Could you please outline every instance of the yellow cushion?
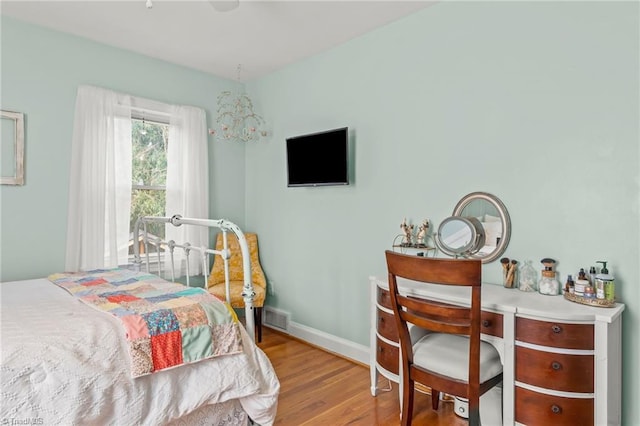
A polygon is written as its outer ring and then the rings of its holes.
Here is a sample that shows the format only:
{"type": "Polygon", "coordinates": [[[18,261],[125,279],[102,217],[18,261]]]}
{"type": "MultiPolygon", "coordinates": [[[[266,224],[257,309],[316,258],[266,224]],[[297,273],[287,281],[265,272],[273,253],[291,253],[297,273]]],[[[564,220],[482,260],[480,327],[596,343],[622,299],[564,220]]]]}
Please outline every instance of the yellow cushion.
{"type": "MultiPolygon", "coordinates": [[[[242,297],[243,281],[230,281],[230,296],[231,306],[234,308],[244,308],[244,300],[242,297]]],[[[254,284],[254,290],[255,294],[253,303],[254,307],[261,307],[264,305],[265,295],[265,289],[254,284]]],[[[226,301],[225,296],[225,283],[209,286],[208,291],[222,300],[226,301]]]]}
{"type": "MultiPolygon", "coordinates": [[[[227,233],[227,242],[231,255],[229,262],[229,275],[231,299],[231,303],[233,307],[244,307],[244,302],[241,295],[243,284],[243,270],[242,257],[239,243],[237,237],[232,233],[227,233]]],[[[266,292],[266,279],[259,260],[257,235],[253,233],[244,233],[247,242],[251,266],[251,280],[256,294],[254,300],[254,306],[263,306],[266,292]]],[[[207,284],[209,291],[214,294],[223,299],[225,298],[225,292],[224,283],[225,283],[223,258],[216,255],[207,284]]],[[[216,242],[216,250],[223,250],[223,235],[219,232],[216,242]]]]}

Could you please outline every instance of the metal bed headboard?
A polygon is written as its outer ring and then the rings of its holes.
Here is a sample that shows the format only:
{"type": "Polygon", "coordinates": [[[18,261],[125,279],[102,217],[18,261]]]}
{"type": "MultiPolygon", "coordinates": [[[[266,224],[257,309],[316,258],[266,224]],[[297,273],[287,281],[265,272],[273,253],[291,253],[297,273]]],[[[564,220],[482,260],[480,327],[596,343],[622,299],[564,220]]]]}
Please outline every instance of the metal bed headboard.
{"type": "Polygon", "coordinates": [[[134,230],[134,266],[137,270],[141,269],[142,262],[138,238],[141,234],[140,230],[142,226],[142,238],[145,248],[145,256],[146,272],[149,272],[150,263],[149,242],[155,242],[156,248],[158,270],[160,271],[162,262],[160,252],[162,246],[168,248],[171,262],[171,277],[175,282],[174,249],[178,248],[183,250],[187,259],[186,264],[186,285],[189,286],[189,256],[193,250],[200,255],[205,279],[205,286],[208,280],[209,262],[209,255],[219,255],[223,258],[225,281],[225,292],[227,301],[230,305],[229,267],[228,262],[231,255],[227,242],[227,232],[231,231],[237,236],[241,250],[243,266],[243,290],[242,294],[245,306],[245,326],[251,339],[255,339],[254,309],[253,302],[255,294],[251,280],[251,271],[249,250],[245,236],[239,227],[233,223],[224,219],[217,220],[184,218],[178,214],[171,217],[163,217],[145,216],[137,219],[134,230]],[[189,225],[201,226],[211,228],[219,228],[223,234],[223,250],[219,251],[205,247],[195,247],[186,242],[179,244],[172,240],[166,241],[159,238],[151,238],[147,231],[147,225],[152,223],[168,223],[174,226],[189,225]]]}

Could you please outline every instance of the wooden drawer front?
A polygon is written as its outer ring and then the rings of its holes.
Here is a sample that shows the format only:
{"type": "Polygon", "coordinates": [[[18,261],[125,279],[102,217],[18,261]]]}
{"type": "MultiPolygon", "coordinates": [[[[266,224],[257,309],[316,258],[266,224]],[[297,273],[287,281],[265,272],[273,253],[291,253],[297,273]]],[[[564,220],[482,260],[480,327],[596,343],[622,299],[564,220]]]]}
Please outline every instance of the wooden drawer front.
{"type": "Polygon", "coordinates": [[[544,388],[570,392],[594,393],[594,359],[593,355],[560,354],[542,351],[538,351],[524,347],[516,346],[515,355],[515,376],[517,381],[544,388]]]}
{"type": "Polygon", "coordinates": [[[523,318],[516,318],[516,340],[546,346],[570,349],[575,349],[594,350],[594,327],[590,324],[568,324],[557,322],[540,321],[523,318]]]}
{"type": "Polygon", "coordinates": [[[377,330],[381,335],[389,340],[396,342],[399,341],[397,329],[395,322],[394,315],[385,312],[377,308],[377,330]]]}
{"type": "Polygon", "coordinates": [[[388,344],[377,338],[377,361],[383,368],[392,373],[397,374],[399,373],[399,348],[388,344]]]}
{"type": "Polygon", "coordinates": [[[377,300],[378,304],[385,307],[389,309],[392,309],[391,299],[390,298],[390,292],[387,290],[377,287],[377,300]]]}
{"type": "Polygon", "coordinates": [[[547,426],[551,425],[556,426],[590,426],[594,424],[594,400],[590,399],[568,398],[542,394],[515,386],[515,420],[520,423],[530,426],[547,426]]]}
{"type": "Polygon", "coordinates": [[[500,314],[489,312],[481,311],[481,333],[491,335],[502,338],[503,336],[503,316],[500,314]]]}

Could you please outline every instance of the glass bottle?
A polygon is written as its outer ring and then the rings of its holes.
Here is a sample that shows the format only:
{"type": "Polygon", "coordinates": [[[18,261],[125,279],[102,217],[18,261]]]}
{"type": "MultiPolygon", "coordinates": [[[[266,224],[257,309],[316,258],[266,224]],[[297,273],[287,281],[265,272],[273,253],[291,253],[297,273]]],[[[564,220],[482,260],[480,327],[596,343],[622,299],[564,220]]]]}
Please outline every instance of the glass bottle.
{"type": "Polygon", "coordinates": [[[517,273],[518,271],[516,266],[518,262],[515,260],[510,260],[507,258],[502,258],[501,261],[503,268],[503,286],[506,288],[516,288],[517,286],[518,275],[517,273]]]}
{"type": "Polygon", "coordinates": [[[511,264],[510,268],[507,272],[503,274],[503,284],[505,288],[517,288],[518,286],[518,270],[515,265],[516,264],[511,264]]]}
{"type": "Polygon", "coordinates": [[[560,294],[560,284],[556,277],[555,271],[543,270],[542,273],[542,277],[539,283],[538,288],[540,293],[546,295],[556,295],[560,294]]]}
{"type": "Polygon", "coordinates": [[[561,286],[559,281],[556,278],[556,273],[554,269],[556,262],[554,259],[549,258],[545,258],[540,261],[545,266],[541,273],[542,277],[538,285],[538,289],[541,294],[548,295],[556,295],[560,294],[560,290],[561,286]]]}
{"type": "Polygon", "coordinates": [[[572,275],[568,275],[567,281],[565,285],[565,292],[572,294],[574,294],[575,290],[575,284],[573,280],[572,275]]]}
{"type": "Polygon", "coordinates": [[[537,273],[530,260],[526,260],[520,271],[519,278],[519,290],[527,292],[533,292],[537,291],[537,273]]]}

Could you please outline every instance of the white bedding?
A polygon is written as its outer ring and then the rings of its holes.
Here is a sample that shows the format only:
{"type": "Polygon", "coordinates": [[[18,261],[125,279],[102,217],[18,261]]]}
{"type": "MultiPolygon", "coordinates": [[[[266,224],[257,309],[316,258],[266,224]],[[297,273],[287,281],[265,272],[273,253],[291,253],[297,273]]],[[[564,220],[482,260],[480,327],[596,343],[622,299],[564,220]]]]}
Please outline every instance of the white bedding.
{"type": "Polygon", "coordinates": [[[2,386],[0,419],[33,419],[42,424],[159,425],[171,422],[210,404],[237,399],[251,418],[260,425],[271,425],[275,420],[279,382],[267,357],[250,339],[242,326],[244,353],[206,360],[133,379],[130,373],[130,360],[122,326],[115,317],[97,311],[72,297],[66,292],[45,279],[0,283],[1,319],[1,380],[2,386]]]}

